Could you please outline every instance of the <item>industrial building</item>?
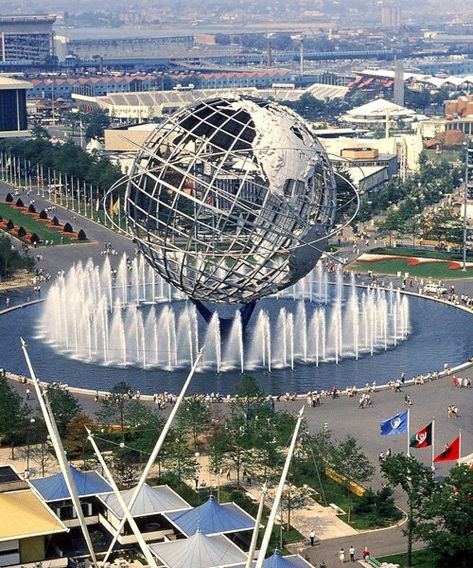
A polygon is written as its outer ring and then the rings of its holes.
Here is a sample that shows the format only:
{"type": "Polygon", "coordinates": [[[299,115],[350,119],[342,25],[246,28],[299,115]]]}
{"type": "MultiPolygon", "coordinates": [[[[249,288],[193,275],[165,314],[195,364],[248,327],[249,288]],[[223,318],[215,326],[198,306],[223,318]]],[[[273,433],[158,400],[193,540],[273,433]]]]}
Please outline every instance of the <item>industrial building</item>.
{"type": "Polygon", "coordinates": [[[0,52],[1,58],[0,63],[4,66],[19,64],[24,65],[34,65],[47,63],[50,57],[54,55],[54,38],[53,25],[55,21],[55,16],[38,16],[0,16],[0,52]]]}

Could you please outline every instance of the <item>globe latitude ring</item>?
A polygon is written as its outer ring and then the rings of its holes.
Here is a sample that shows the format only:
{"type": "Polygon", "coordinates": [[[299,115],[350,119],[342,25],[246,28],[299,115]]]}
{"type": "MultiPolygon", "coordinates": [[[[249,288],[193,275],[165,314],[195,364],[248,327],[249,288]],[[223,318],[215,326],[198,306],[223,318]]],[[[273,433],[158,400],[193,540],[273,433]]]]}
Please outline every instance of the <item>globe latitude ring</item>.
{"type": "Polygon", "coordinates": [[[143,255],[164,279],[193,299],[212,302],[249,303],[292,285],[309,272],[321,256],[334,221],[337,204],[335,177],[326,153],[303,119],[289,109],[268,101],[235,96],[202,101],[176,112],[153,132],[137,154],[129,174],[125,199],[128,224],[143,255]]]}

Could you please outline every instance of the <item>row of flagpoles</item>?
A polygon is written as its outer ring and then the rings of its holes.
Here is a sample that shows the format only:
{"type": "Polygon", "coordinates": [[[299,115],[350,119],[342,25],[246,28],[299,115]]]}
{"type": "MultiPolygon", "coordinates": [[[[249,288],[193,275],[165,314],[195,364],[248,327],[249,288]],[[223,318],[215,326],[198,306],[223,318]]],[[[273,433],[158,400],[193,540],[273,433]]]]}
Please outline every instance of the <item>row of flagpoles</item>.
{"type": "Polygon", "coordinates": [[[461,456],[461,430],[456,438],[446,445],[443,451],[436,455],[435,452],[435,418],[428,425],[421,429],[411,436],[410,433],[410,409],[397,414],[391,418],[380,422],[380,435],[383,436],[407,434],[407,455],[409,456],[412,449],[421,449],[431,447],[432,455],[432,470],[435,463],[451,461],[459,461],[461,456]]]}
{"type": "MultiPolygon", "coordinates": [[[[75,177],[37,163],[33,164],[29,159],[19,157],[0,150],[0,179],[13,186],[21,188],[30,193],[36,190],[36,195],[41,196],[78,214],[105,225],[122,230],[122,206],[120,196],[115,199],[111,194],[105,207],[111,221],[108,221],[107,215],[99,215],[103,198],[103,192],[97,187],[75,177]],[[116,223],[113,217],[117,217],[116,223]]],[[[123,221],[125,233],[128,229],[126,217],[123,221]]]]}

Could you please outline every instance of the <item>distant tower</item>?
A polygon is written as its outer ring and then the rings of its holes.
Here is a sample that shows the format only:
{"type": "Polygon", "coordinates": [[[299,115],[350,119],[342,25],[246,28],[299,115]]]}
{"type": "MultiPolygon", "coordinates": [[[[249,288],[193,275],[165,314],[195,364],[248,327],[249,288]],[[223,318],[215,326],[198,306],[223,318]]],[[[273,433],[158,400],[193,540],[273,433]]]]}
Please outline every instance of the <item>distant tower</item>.
{"type": "Polygon", "coordinates": [[[291,36],[291,39],[299,42],[300,50],[300,76],[302,77],[304,74],[304,36],[303,34],[299,34],[297,35],[291,36]]]}
{"type": "Polygon", "coordinates": [[[393,102],[401,106],[404,106],[404,73],[403,64],[402,60],[397,59],[395,62],[394,90],[393,102]]]}
{"type": "Polygon", "coordinates": [[[272,39],[274,35],[275,34],[269,33],[266,37],[268,42],[267,47],[267,67],[272,67],[273,62],[272,59],[272,39]]]}
{"type": "Polygon", "coordinates": [[[386,28],[390,28],[397,29],[401,26],[401,15],[400,8],[396,3],[391,0],[384,0],[381,9],[381,25],[386,28]]]}

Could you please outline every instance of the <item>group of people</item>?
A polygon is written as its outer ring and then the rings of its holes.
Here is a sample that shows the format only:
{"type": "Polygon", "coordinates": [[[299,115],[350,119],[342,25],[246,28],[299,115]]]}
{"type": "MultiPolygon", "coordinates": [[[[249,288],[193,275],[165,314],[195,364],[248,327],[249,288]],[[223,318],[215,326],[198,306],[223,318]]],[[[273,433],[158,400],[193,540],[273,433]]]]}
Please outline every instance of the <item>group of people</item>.
{"type": "MultiPolygon", "coordinates": [[[[351,545],[348,550],[348,553],[350,562],[356,562],[356,551],[353,545],[351,545]]],[[[369,551],[367,547],[364,547],[363,551],[362,552],[362,557],[364,561],[366,561],[370,560],[370,555],[369,551]]],[[[344,548],[341,548],[338,554],[339,560],[342,565],[345,561],[345,552],[344,548]]]]}
{"type": "Polygon", "coordinates": [[[465,388],[471,388],[471,379],[469,378],[464,378],[458,377],[454,374],[452,378],[452,383],[454,387],[465,388]]]}
{"type": "Polygon", "coordinates": [[[104,249],[100,252],[101,256],[109,255],[113,256],[117,256],[119,254],[118,253],[113,247],[111,242],[104,242],[104,249]]]}
{"type": "Polygon", "coordinates": [[[447,409],[447,414],[448,418],[456,418],[459,416],[458,407],[455,405],[449,405],[447,409]]]}
{"type": "Polygon", "coordinates": [[[359,408],[362,409],[372,406],[373,402],[371,398],[371,394],[367,392],[365,392],[361,394],[359,401],[359,408]]]}
{"type": "Polygon", "coordinates": [[[307,394],[307,405],[313,408],[317,407],[315,406],[320,406],[321,400],[321,396],[319,392],[317,391],[309,391],[307,394]]]}

